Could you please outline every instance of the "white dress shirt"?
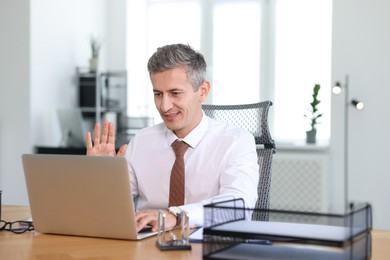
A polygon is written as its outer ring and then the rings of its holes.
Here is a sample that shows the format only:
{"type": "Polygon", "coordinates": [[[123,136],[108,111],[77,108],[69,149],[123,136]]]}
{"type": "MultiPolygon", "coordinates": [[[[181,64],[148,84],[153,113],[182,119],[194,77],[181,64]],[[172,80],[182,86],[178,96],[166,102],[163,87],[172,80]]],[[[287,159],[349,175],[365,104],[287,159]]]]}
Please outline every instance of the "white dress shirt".
{"type": "MultiPolygon", "coordinates": [[[[259,176],[259,169],[254,138],[248,131],[212,119],[203,115],[201,122],[194,130],[183,139],[190,146],[184,155],[185,171],[185,205],[179,207],[189,213],[189,222],[191,226],[203,226],[203,206],[218,198],[243,198],[247,208],[253,208],[257,197],[257,188],[259,176]]],[[[134,196],[139,196],[137,210],[154,209],[164,209],[168,207],[170,177],[172,166],[175,160],[175,155],[171,145],[178,137],[162,123],[141,130],[131,139],[125,156],[128,162],[132,192],[134,196]]]]}

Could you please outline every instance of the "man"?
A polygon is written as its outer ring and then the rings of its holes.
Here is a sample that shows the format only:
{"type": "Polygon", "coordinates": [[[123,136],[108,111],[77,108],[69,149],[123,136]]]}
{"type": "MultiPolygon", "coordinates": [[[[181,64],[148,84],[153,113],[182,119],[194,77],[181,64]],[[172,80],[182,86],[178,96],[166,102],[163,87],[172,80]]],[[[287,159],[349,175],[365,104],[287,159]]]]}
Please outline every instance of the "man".
{"type": "Polygon", "coordinates": [[[259,176],[254,138],[249,132],[212,119],[205,116],[202,110],[202,104],[206,99],[210,91],[210,82],[206,80],[206,64],[203,55],[193,50],[190,46],[181,44],[174,44],[158,48],[149,60],[148,69],[153,88],[155,105],[164,123],[143,129],[132,138],[129,144],[121,147],[116,154],[115,149],[115,131],[112,123],[105,122],[100,137],[100,124],[96,125],[94,132],[94,143],[92,143],[91,133],[87,133],[87,155],[102,155],[123,156],[127,158],[133,196],[138,196],[137,227],[139,231],[147,225],[151,225],[153,232],[157,230],[158,209],[163,209],[167,212],[166,227],[171,228],[178,225],[177,213],[183,210],[188,211],[190,226],[203,226],[203,205],[209,203],[218,198],[243,198],[246,207],[253,208],[257,197],[257,185],[259,176]],[[176,157],[172,147],[178,142],[185,142],[189,147],[184,154],[185,176],[185,188],[184,203],[169,208],[170,200],[170,175],[176,157]]]}

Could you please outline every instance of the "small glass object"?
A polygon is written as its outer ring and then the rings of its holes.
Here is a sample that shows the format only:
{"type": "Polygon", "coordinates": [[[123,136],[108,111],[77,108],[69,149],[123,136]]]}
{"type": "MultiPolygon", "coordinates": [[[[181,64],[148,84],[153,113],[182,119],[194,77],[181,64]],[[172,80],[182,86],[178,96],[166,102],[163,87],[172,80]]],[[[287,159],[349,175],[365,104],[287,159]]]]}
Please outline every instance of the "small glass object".
{"type": "Polygon", "coordinates": [[[181,237],[177,238],[173,230],[166,230],[165,225],[166,217],[166,213],[160,209],[158,217],[158,234],[157,238],[156,245],[159,249],[163,251],[170,250],[191,250],[191,245],[189,242],[189,220],[188,222],[189,217],[187,211],[182,211],[180,215],[181,220],[180,229],[181,229],[180,234],[181,237]]]}

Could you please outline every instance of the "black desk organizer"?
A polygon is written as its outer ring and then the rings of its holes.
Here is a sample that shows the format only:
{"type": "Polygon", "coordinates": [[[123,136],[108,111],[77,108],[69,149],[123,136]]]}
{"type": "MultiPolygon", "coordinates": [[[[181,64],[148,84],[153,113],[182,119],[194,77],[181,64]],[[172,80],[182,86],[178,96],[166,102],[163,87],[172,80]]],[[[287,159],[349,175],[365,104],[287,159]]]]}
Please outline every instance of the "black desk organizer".
{"type": "Polygon", "coordinates": [[[236,199],[209,204],[204,206],[203,253],[203,259],[330,259],[334,260],[341,259],[370,259],[371,253],[372,207],[368,204],[362,204],[357,206],[344,214],[334,214],[268,209],[270,210],[248,209],[244,207],[244,202],[240,199],[236,199]],[[267,216],[268,221],[261,221],[251,220],[253,216],[267,216]]]}

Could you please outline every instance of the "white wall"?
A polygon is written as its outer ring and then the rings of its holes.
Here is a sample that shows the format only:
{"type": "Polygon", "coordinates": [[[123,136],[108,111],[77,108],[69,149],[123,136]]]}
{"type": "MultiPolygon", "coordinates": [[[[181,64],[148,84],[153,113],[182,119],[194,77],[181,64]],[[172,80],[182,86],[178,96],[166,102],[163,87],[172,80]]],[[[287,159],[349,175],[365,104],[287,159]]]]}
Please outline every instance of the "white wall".
{"type": "MultiPolygon", "coordinates": [[[[93,35],[103,39],[106,33],[106,0],[62,0],[58,1],[44,0],[31,0],[31,100],[32,140],[34,145],[48,145],[54,146],[60,143],[61,136],[58,121],[56,114],[56,109],[62,107],[77,107],[77,88],[75,76],[76,67],[87,67],[90,56],[89,37],[93,35]]],[[[100,62],[104,68],[106,50],[103,46],[100,62]]]]}
{"type": "MultiPolygon", "coordinates": [[[[390,95],[390,81],[389,77],[390,67],[390,31],[388,27],[390,20],[388,13],[390,9],[390,0],[339,0],[334,1],[332,73],[333,82],[338,81],[345,83],[345,75],[349,74],[349,98],[356,98],[365,101],[366,107],[361,113],[349,106],[349,187],[349,200],[360,202],[364,201],[372,203],[373,209],[373,221],[375,229],[390,229],[390,208],[388,202],[390,195],[389,185],[390,181],[390,161],[388,157],[388,149],[390,145],[390,140],[388,136],[390,132],[390,111],[388,99],[390,95]]],[[[332,96],[332,127],[331,131],[332,173],[341,177],[343,173],[343,142],[344,96],[332,96]]]]}
{"type": "Polygon", "coordinates": [[[107,54],[107,69],[112,70],[126,70],[127,50],[127,0],[111,0],[107,6],[107,14],[108,16],[106,30],[106,37],[105,37],[107,46],[106,46],[109,51],[107,54]]]}
{"type": "Polygon", "coordinates": [[[112,66],[116,69],[125,67],[125,27],[126,0],[32,0],[28,1],[16,0],[1,0],[0,5],[0,91],[0,187],[3,191],[3,202],[9,204],[28,204],[21,159],[22,153],[32,153],[34,145],[57,145],[60,141],[60,130],[55,112],[58,107],[72,107],[77,105],[75,74],[77,66],[87,67],[90,55],[89,40],[91,33],[102,38],[109,37],[111,40],[103,45],[100,60],[103,69],[112,66]],[[115,23],[108,23],[109,16],[113,16],[115,23]],[[115,30],[108,35],[107,30],[115,30]],[[116,50],[111,53],[110,47],[116,50]],[[123,52],[123,58],[118,54],[123,52]]]}
{"type": "Polygon", "coordinates": [[[0,3],[0,187],[3,191],[2,198],[5,203],[10,202],[18,204],[22,204],[26,202],[26,195],[23,172],[21,162],[21,154],[31,152],[31,148],[30,101],[30,25],[30,5],[28,1],[20,0],[2,0],[0,3]]]}

